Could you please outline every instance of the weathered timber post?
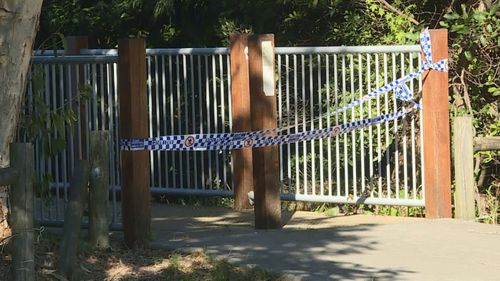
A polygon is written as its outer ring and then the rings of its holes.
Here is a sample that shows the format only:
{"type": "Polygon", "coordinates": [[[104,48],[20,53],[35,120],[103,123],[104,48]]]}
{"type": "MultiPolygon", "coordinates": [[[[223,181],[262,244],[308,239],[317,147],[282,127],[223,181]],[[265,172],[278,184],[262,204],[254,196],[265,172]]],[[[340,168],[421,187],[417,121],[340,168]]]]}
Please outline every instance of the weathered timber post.
{"type": "Polygon", "coordinates": [[[475,220],[474,178],[473,155],[473,132],[472,117],[465,116],[463,117],[455,117],[453,124],[453,144],[455,187],[454,201],[455,203],[455,218],[467,220],[475,220]]]}
{"type": "MultiPolygon", "coordinates": [[[[120,139],[139,138],[144,138],[148,136],[147,117],[146,72],[145,40],[141,39],[121,39],[118,46],[119,62],[119,87],[120,109],[120,139]]],[[[130,247],[142,247],[147,245],[150,237],[150,204],[149,175],[150,171],[148,151],[121,151],[121,180],[122,202],[122,217],[125,242],[130,247]]]]}
{"type": "MultiPolygon", "coordinates": [[[[72,88],[71,90],[72,98],[75,99],[72,103],[72,109],[77,116],[78,125],[73,127],[73,140],[72,144],[74,153],[72,157],[74,160],[83,159],[87,159],[87,124],[85,123],[86,117],[86,101],[78,103],[76,98],[79,96],[79,87],[85,83],[85,79],[84,74],[85,70],[83,65],[77,65],[72,68],[71,75],[71,84],[72,88]]],[[[89,47],[89,40],[87,36],[67,36],[67,46],[66,55],[80,55],[80,51],[89,47]]]]}
{"type": "Polygon", "coordinates": [[[12,184],[10,188],[10,194],[11,212],[9,216],[9,221],[12,231],[12,262],[13,280],[26,281],[35,280],[34,259],[34,233],[33,210],[33,178],[34,174],[33,147],[31,143],[15,143],[10,145],[10,167],[19,172],[19,176],[12,184]]]}
{"type": "Polygon", "coordinates": [[[109,224],[108,220],[109,204],[109,153],[110,139],[108,131],[92,131],[90,134],[90,166],[91,164],[89,183],[89,236],[91,245],[98,248],[109,248],[109,224]]]}
{"type": "MultiPolygon", "coordinates": [[[[231,45],[230,50],[231,70],[232,123],[234,132],[246,132],[251,131],[252,127],[251,120],[249,79],[247,54],[245,54],[245,49],[248,45],[248,35],[244,34],[234,33],[230,37],[231,45]]],[[[252,151],[251,147],[238,150],[232,151],[233,175],[234,197],[234,209],[239,210],[248,209],[252,209],[248,197],[248,193],[253,190],[253,180],[252,151]]]]}
{"type": "Polygon", "coordinates": [[[486,137],[475,137],[474,140],[474,152],[481,151],[489,151],[500,150],[500,136],[490,136],[486,137]]]}
{"type": "Polygon", "coordinates": [[[89,172],[90,166],[88,160],[76,160],[73,174],[70,180],[70,198],[65,213],[63,230],[58,265],[58,271],[63,275],[70,280],[75,266],[78,246],[78,241],[80,230],[82,214],[87,198],[88,190],[89,172]]]}
{"type": "MultiPolygon", "coordinates": [[[[424,148],[424,167],[425,189],[426,218],[452,218],[451,201],[451,176],[450,143],[450,131],[448,105],[448,72],[431,70],[424,73],[423,94],[423,124],[424,148]]],[[[432,53],[434,62],[448,57],[447,29],[437,29],[435,30],[430,30],[432,53]]]]}
{"type": "MultiPolygon", "coordinates": [[[[252,126],[252,130],[259,130],[276,128],[276,104],[274,74],[274,34],[267,34],[265,35],[252,35],[248,37],[249,61],[250,91],[252,126]]],[[[278,148],[275,144],[274,146],[253,149],[253,169],[255,200],[255,227],[261,229],[281,228],[281,210],[279,176],[279,161],[278,148]]]]}

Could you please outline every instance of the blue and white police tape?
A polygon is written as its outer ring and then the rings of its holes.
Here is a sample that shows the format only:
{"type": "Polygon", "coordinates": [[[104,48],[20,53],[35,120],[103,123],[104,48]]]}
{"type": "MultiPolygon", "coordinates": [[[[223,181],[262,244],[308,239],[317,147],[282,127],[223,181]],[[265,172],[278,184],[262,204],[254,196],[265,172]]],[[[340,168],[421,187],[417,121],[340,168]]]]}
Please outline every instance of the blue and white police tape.
{"type": "Polygon", "coordinates": [[[448,72],[447,59],[443,59],[437,62],[433,63],[432,58],[432,50],[430,38],[430,34],[427,28],[420,34],[420,43],[424,56],[424,60],[423,64],[419,70],[398,79],[371,92],[359,99],[350,103],[347,105],[334,111],[332,115],[355,107],[363,102],[376,97],[391,90],[395,91],[396,98],[405,101],[411,101],[413,98],[413,94],[410,89],[406,85],[407,82],[418,77],[427,70],[434,70],[448,72]]]}
{"type": "MultiPolygon", "coordinates": [[[[380,116],[378,117],[365,119],[342,125],[319,130],[314,130],[300,133],[285,135],[275,135],[280,132],[294,127],[293,126],[249,132],[214,134],[178,135],[170,136],[166,136],[144,139],[133,139],[121,140],[121,150],[168,150],[172,151],[207,150],[228,150],[239,149],[247,147],[259,147],[296,142],[319,138],[329,137],[357,129],[384,122],[394,120],[406,114],[412,110],[405,109],[398,112],[380,116]]],[[[365,101],[375,98],[380,95],[394,89],[395,97],[403,101],[411,103],[416,109],[421,109],[421,105],[413,100],[413,94],[406,84],[409,81],[418,77],[427,70],[448,71],[447,62],[447,58],[434,63],[432,59],[432,50],[429,31],[426,28],[420,35],[420,43],[424,56],[424,62],[422,66],[418,71],[411,73],[388,84],[378,88],[357,100],[350,103],[332,112],[331,115],[351,109],[365,101]]]]}
{"type": "Polygon", "coordinates": [[[179,135],[166,136],[140,139],[130,139],[121,141],[121,149],[127,151],[149,150],[154,151],[196,151],[219,150],[233,150],[247,148],[255,148],[292,143],[337,136],[343,133],[381,123],[397,119],[413,111],[412,109],[404,109],[400,111],[372,118],[368,118],[337,126],[285,135],[263,136],[254,132],[207,134],[179,135]]]}
{"type": "MultiPolygon", "coordinates": [[[[424,60],[422,66],[416,72],[410,73],[388,84],[376,89],[360,98],[350,103],[331,112],[330,115],[334,115],[354,108],[364,102],[377,97],[384,93],[394,90],[395,97],[400,100],[408,102],[421,110],[421,105],[413,100],[414,96],[412,92],[406,84],[408,82],[419,77],[423,73],[431,69],[444,72],[448,71],[447,63],[447,59],[443,59],[437,62],[433,63],[432,54],[432,50],[430,38],[430,34],[427,28],[420,33],[420,42],[421,48],[424,54],[424,60]]],[[[266,134],[274,132],[278,132],[293,128],[293,126],[281,128],[257,132],[255,133],[266,134]]]]}

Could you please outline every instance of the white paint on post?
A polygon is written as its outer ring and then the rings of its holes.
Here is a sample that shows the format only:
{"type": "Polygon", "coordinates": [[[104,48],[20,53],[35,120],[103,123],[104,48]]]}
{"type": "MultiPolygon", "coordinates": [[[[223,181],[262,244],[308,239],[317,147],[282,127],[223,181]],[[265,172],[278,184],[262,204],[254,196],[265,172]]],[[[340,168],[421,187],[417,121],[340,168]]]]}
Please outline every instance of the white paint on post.
{"type": "Polygon", "coordinates": [[[265,96],[274,96],[275,87],[274,74],[274,48],[271,41],[262,41],[262,57],[263,79],[263,89],[265,96]]]}

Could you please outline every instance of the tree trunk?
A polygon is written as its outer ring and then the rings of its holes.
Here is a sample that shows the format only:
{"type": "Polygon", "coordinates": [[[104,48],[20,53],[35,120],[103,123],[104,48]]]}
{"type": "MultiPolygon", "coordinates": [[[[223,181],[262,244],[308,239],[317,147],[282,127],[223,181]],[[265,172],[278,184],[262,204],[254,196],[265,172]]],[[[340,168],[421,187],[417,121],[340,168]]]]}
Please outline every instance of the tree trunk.
{"type": "MultiPolygon", "coordinates": [[[[0,168],[8,166],[9,162],[9,153],[8,146],[14,139],[20,114],[23,104],[27,73],[30,62],[33,46],[40,15],[42,0],[0,0],[0,110],[0,168]]],[[[9,228],[6,220],[7,210],[7,197],[8,192],[6,187],[0,187],[0,238],[10,234],[9,228]]]]}

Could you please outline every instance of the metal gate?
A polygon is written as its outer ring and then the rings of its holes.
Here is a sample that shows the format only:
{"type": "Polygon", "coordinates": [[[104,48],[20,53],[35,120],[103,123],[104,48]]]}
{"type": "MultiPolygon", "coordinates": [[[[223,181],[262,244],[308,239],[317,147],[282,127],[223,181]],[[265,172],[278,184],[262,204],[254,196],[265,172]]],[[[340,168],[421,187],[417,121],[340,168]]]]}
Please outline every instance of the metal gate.
{"type": "MultiPolygon", "coordinates": [[[[301,201],[424,206],[421,113],[397,120],[354,131],[335,137],[280,146],[280,181],[283,199],[301,201]]],[[[414,71],[421,66],[420,45],[405,46],[323,47],[275,47],[276,63],[278,127],[285,128],[284,134],[328,127],[399,111],[403,105],[391,91],[372,100],[363,101],[359,106],[341,113],[335,110],[373,90],[414,71]]],[[[230,63],[229,48],[185,48],[181,49],[147,49],[147,55],[149,136],[203,133],[232,132],[230,63]]],[[[120,187],[118,125],[117,50],[83,50],[79,56],[58,56],[35,53],[27,91],[27,114],[34,109],[36,96],[52,110],[68,107],[81,90],[88,92],[91,98],[87,101],[85,120],[77,120],[77,135],[82,124],[85,131],[106,129],[111,132],[112,147],[110,151],[110,184],[112,203],[113,224],[120,221],[119,191],[120,187]],[[42,87],[36,86],[36,77],[43,80],[42,87]]],[[[231,151],[150,152],[152,193],[232,196],[231,151]]],[[[51,200],[36,200],[36,219],[46,222],[62,222],[64,208],[68,193],[69,179],[73,169],[75,145],[80,145],[73,138],[70,128],[66,128],[64,134],[67,140],[66,149],[55,157],[47,157],[42,154],[42,142],[35,143],[36,170],[42,175],[50,175],[51,200]]],[[[422,80],[416,80],[408,86],[416,93],[421,92],[422,80]]]]}

